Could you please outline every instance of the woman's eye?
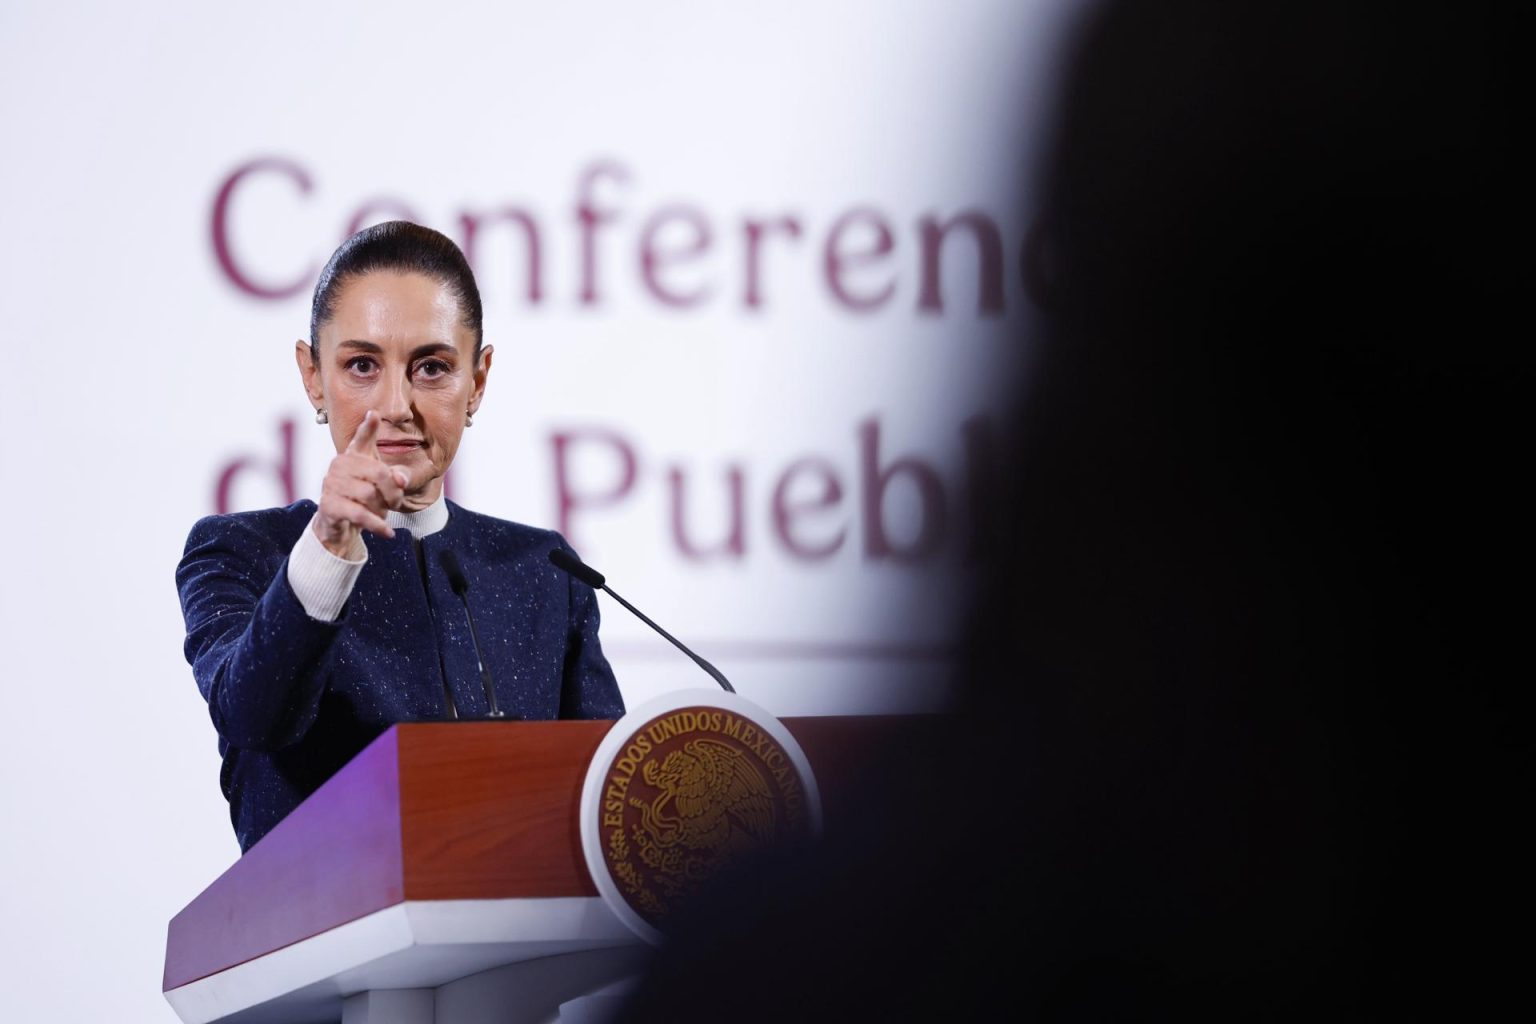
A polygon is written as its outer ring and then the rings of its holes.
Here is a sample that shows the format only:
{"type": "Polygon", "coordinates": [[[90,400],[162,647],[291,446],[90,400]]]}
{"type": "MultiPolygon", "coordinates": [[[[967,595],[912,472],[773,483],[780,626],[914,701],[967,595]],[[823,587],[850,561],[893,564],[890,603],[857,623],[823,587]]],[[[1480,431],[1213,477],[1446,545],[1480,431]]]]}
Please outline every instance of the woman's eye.
{"type": "Polygon", "coordinates": [[[434,378],[442,376],[448,373],[450,368],[445,362],[438,360],[427,360],[417,366],[417,374],[429,378],[434,378]]]}
{"type": "Polygon", "coordinates": [[[348,370],[361,374],[367,374],[372,372],[375,366],[374,360],[370,357],[364,356],[360,356],[349,359],[345,365],[348,370]]]}

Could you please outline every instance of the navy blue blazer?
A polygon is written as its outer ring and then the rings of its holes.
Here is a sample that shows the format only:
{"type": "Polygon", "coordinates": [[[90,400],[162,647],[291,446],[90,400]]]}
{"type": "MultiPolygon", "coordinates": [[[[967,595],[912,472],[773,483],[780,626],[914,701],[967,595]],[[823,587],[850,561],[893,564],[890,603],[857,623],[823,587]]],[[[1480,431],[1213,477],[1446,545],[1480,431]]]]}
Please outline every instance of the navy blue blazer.
{"type": "Polygon", "coordinates": [[[284,508],[201,518],[192,528],[176,576],[187,632],[184,650],[218,733],[222,784],[242,853],[394,722],[445,719],[448,689],[460,717],[480,717],[489,711],[463,606],[450,587],[437,553],[451,547],[469,583],[468,594],[499,708],[520,719],[617,718],[624,713],[623,699],[598,641],[599,612],[594,591],[547,562],[550,549],[570,547],[559,534],[477,514],[450,502],[447,526],[421,540],[421,561],[409,531],[397,530],[393,540],[364,533],[368,559],[337,622],[310,619],[288,582],[287,557],[315,512],[315,502],[304,500],[284,508]]]}

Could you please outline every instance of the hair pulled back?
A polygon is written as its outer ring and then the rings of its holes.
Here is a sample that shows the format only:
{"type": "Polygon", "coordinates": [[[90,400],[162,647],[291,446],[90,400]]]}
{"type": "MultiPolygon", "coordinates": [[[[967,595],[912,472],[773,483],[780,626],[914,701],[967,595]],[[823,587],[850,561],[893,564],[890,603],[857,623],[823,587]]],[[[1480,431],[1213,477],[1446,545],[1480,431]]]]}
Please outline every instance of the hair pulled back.
{"type": "Polygon", "coordinates": [[[483,312],[480,295],[471,269],[461,249],[449,238],[436,230],[403,220],[394,220],[365,228],[352,235],[333,253],[320,275],[313,296],[310,324],[311,352],[318,366],[319,354],[318,337],[320,329],[333,318],[339,290],[349,280],[376,271],[423,274],[449,287],[458,301],[461,323],[474,332],[476,355],[481,349],[483,312]]]}

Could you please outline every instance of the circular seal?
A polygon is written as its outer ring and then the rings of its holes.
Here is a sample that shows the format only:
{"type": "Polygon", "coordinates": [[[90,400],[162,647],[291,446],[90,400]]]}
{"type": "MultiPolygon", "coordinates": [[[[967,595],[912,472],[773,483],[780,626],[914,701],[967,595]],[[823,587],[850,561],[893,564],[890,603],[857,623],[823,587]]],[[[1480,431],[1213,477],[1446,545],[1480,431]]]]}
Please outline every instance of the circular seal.
{"type": "Polygon", "coordinates": [[[605,736],[589,764],[580,804],[580,831],[586,863],[600,894],[621,920],[647,941],[659,941],[668,915],[696,887],[741,856],[774,844],[817,835],[821,826],[820,800],[813,774],[801,748],[783,724],[759,706],[735,694],[704,688],[669,693],[628,711],[605,736]]]}

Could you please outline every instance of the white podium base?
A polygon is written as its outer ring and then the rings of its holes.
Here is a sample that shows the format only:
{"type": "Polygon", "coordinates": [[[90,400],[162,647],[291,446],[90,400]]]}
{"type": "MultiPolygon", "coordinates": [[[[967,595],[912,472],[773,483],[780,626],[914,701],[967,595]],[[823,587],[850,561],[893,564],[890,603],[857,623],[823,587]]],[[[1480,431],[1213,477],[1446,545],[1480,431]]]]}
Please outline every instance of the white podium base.
{"type": "Polygon", "coordinates": [[[578,1000],[636,971],[648,947],[597,898],[570,898],[448,901],[407,901],[167,992],[166,997],[184,1024],[528,1024],[559,1020],[565,1002],[576,1017],[600,1006],[583,1007],[578,1000]]]}

